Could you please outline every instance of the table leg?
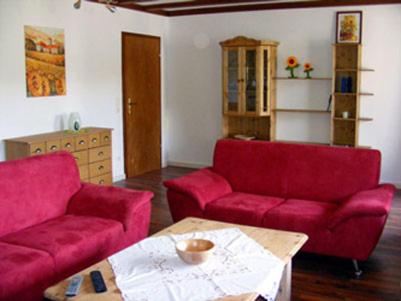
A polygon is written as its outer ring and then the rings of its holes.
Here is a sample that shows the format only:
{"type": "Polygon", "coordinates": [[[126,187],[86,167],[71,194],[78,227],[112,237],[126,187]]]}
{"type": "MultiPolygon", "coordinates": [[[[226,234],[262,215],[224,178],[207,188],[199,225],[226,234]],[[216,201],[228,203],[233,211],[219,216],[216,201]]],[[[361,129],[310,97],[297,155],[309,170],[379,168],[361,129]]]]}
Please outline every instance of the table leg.
{"type": "Polygon", "coordinates": [[[292,261],[289,261],[285,266],[279,288],[279,291],[277,295],[276,301],[290,301],[291,299],[291,288],[292,268],[292,261]]]}

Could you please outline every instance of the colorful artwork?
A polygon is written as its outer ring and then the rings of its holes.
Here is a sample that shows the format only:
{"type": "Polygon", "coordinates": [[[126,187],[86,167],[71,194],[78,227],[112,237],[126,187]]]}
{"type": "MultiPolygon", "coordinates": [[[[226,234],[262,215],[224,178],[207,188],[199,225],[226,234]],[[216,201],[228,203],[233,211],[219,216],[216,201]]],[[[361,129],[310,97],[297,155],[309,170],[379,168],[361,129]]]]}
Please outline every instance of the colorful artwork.
{"type": "Polygon", "coordinates": [[[362,12],[360,11],[355,12],[337,12],[337,43],[360,43],[361,41],[362,12]]]}
{"type": "Polygon", "coordinates": [[[36,97],[53,96],[66,95],[65,66],[64,29],[60,29],[30,26],[24,26],[25,38],[25,53],[26,75],[26,88],[28,97],[36,97]]]}
{"type": "Polygon", "coordinates": [[[298,59],[294,56],[289,56],[287,59],[287,67],[285,69],[291,72],[289,78],[296,78],[295,73],[294,75],[294,70],[299,67],[298,59]]]}

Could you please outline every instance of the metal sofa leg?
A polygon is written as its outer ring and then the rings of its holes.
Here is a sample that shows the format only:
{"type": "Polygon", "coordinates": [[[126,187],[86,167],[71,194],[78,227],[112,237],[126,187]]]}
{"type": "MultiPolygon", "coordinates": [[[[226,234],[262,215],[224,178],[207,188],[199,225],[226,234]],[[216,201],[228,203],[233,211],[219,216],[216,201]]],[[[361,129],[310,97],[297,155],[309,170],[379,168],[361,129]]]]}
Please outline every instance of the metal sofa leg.
{"type": "Polygon", "coordinates": [[[356,278],[360,278],[362,274],[362,270],[359,268],[358,261],[354,259],[352,261],[355,271],[354,273],[355,273],[356,278]]]}

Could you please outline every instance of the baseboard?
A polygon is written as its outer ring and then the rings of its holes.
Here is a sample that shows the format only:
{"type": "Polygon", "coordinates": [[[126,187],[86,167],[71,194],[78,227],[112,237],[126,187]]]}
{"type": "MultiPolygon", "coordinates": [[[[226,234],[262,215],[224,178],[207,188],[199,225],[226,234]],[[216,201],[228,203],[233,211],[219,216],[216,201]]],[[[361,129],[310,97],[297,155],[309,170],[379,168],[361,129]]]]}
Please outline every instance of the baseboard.
{"type": "Polygon", "coordinates": [[[113,182],[115,182],[119,181],[124,180],[126,179],[126,175],[125,174],[121,174],[121,175],[114,176],[113,178],[113,182]]]}
{"type": "Polygon", "coordinates": [[[177,161],[167,161],[167,166],[174,166],[181,167],[192,168],[199,169],[204,168],[210,166],[210,164],[202,163],[185,162],[177,161]]]}

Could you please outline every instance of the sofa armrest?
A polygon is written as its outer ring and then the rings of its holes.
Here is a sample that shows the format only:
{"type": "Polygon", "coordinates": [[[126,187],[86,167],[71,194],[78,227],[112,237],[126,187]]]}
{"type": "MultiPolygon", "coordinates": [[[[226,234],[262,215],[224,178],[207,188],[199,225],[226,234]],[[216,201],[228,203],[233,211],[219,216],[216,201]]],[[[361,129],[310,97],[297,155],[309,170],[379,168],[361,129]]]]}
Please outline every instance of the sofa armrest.
{"type": "Polygon", "coordinates": [[[132,218],[134,214],[140,214],[141,207],[150,201],[153,196],[153,193],[148,191],[140,191],[110,186],[103,186],[86,183],[82,183],[81,189],[73,196],[68,205],[67,214],[84,215],[112,219],[122,223],[126,232],[136,225],[131,225],[132,218]]]}
{"type": "Polygon", "coordinates": [[[328,227],[331,231],[340,224],[353,217],[370,216],[381,216],[386,215],[390,212],[391,204],[394,195],[395,187],[390,184],[384,184],[375,189],[358,192],[343,202],[331,216],[328,221],[328,227]]]}
{"type": "Polygon", "coordinates": [[[171,180],[165,181],[164,184],[166,187],[182,194],[187,195],[196,200],[200,208],[203,210],[208,203],[216,199],[232,192],[230,184],[221,176],[214,172],[209,168],[205,168],[179,178],[171,180]]]}

